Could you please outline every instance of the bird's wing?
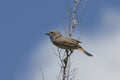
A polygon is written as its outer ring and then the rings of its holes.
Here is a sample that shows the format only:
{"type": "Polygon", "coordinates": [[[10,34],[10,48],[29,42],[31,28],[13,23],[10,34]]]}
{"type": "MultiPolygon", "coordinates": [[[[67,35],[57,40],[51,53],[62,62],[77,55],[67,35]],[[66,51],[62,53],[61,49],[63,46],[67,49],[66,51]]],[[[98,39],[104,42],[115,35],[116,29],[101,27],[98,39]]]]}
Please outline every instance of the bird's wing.
{"type": "Polygon", "coordinates": [[[83,43],[81,41],[74,39],[70,37],[66,37],[66,39],[68,39],[73,42],[77,44],[79,43],[83,43]]]}
{"type": "Polygon", "coordinates": [[[77,42],[78,43],[83,43],[80,41],[75,39],[71,39],[77,42]]]}
{"type": "Polygon", "coordinates": [[[55,40],[56,43],[60,45],[71,46],[71,47],[74,46],[78,46],[78,42],[79,44],[80,42],[71,38],[62,36],[62,37],[59,38],[55,40]]]}

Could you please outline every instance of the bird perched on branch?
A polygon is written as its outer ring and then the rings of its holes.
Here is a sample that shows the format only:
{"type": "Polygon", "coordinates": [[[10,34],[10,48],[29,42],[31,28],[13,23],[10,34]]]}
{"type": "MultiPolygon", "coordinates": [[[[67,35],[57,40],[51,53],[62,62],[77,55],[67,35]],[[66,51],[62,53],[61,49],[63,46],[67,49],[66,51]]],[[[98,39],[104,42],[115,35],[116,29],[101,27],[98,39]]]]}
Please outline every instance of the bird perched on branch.
{"type": "Polygon", "coordinates": [[[49,36],[53,44],[58,47],[63,49],[72,51],[75,50],[79,50],[83,52],[84,53],[89,56],[94,56],[88,52],[78,44],[81,43],[81,42],[77,40],[70,37],[63,36],[61,33],[55,30],[51,31],[45,34],[49,36]]]}

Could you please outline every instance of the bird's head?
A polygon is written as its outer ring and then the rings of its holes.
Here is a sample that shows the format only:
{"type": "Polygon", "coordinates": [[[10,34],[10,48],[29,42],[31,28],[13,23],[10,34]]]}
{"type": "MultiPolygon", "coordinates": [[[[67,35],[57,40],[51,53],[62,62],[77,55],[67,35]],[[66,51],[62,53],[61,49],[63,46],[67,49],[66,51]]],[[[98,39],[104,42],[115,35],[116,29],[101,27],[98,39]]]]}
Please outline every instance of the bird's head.
{"type": "Polygon", "coordinates": [[[53,30],[49,32],[44,35],[47,35],[51,37],[55,37],[56,35],[56,37],[61,35],[60,32],[56,31],[57,30],[53,30]]]}

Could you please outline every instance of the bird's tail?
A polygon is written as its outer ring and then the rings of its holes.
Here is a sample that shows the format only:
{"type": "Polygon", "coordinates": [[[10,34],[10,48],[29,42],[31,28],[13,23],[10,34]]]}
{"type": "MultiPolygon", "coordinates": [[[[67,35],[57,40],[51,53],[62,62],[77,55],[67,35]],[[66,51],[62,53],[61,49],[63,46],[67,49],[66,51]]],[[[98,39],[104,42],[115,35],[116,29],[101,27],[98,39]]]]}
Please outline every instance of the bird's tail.
{"type": "Polygon", "coordinates": [[[94,56],[91,54],[81,47],[77,48],[77,49],[83,52],[87,55],[90,56],[94,56]]]}

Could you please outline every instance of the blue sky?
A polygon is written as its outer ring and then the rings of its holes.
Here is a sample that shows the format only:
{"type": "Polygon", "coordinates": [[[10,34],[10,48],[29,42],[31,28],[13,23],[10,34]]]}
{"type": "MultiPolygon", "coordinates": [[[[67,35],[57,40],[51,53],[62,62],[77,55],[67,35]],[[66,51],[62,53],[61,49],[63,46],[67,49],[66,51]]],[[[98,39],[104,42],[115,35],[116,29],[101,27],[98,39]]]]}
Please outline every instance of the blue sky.
{"type": "MultiPolygon", "coordinates": [[[[34,68],[31,72],[32,67],[29,65],[31,64],[28,58],[30,58],[34,53],[33,49],[34,50],[38,44],[43,45],[48,38],[43,34],[53,29],[63,30],[63,25],[69,25],[67,24],[68,22],[67,7],[72,5],[71,4],[72,0],[1,0],[0,3],[0,37],[1,35],[0,42],[0,64],[1,62],[0,69],[0,80],[18,80],[19,77],[19,80],[36,80],[31,78],[29,79],[27,74],[32,75],[32,72],[34,72],[34,68]]],[[[101,38],[104,34],[106,35],[113,34],[118,29],[118,27],[106,27],[107,28],[101,27],[101,25],[99,24],[106,24],[107,20],[105,20],[106,22],[104,23],[103,17],[104,15],[109,13],[109,9],[111,10],[112,8],[113,15],[115,12],[116,16],[111,17],[112,19],[115,17],[117,18],[117,15],[120,16],[118,13],[119,13],[120,5],[120,0],[89,0],[86,6],[86,9],[85,14],[78,28],[81,31],[83,40],[88,39],[92,42],[96,40],[95,37],[101,38]],[[89,37],[94,37],[93,40],[89,37]],[[115,31],[114,32],[114,28],[115,28],[115,31]],[[84,37],[87,36],[88,38],[84,37]]],[[[40,53],[40,57],[42,61],[40,61],[39,66],[41,63],[44,67],[44,63],[49,64],[45,62],[44,61],[43,50],[40,53]]],[[[78,20],[80,19],[82,10],[80,9],[79,11],[78,20]]],[[[44,48],[42,46],[38,47],[43,49],[44,48]]],[[[92,45],[93,49],[94,45],[92,45]]],[[[111,15],[107,17],[109,17],[112,15],[110,14],[111,15]]],[[[117,19],[120,20],[119,18],[117,19]]],[[[88,43],[90,42],[85,42],[88,43]]],[[[118,22],[119,25],[119,21],[118,22]]]]}

